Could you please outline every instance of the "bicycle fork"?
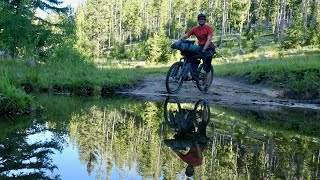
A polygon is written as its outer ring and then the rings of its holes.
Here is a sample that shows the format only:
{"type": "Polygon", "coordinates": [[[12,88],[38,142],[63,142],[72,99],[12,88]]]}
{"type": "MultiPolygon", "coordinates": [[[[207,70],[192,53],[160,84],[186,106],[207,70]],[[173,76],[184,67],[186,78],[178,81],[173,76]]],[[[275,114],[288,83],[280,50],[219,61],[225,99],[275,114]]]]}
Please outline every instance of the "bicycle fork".
{"type": "Polygon", "coordinates": [[[191,67],[191,63],[187,63],[185,67],[182,72],[182,76],[184,80],[188,80],[191,79],[189,72],[190,72],[191,67]]]}

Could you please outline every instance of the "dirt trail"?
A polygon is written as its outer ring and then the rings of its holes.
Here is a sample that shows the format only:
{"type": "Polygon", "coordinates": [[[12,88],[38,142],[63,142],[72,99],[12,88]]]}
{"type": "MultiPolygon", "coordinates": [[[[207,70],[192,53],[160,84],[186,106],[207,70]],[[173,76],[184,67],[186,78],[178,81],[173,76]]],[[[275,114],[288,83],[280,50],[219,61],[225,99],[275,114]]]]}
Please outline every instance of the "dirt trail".
{"type": "Polygon", "coordinates": [[[136,96],[146,101],[163,101],[168,95],[180,97],[178,98],[183,102],[194,102],[200,99],[206,99],[213,104],[229,106],[237,105],[246,106],[250,106],[259,104],[263,105],[280,106],[297,107],[316,109],[320,109],[320,104],[312,104],[300,101],[289,99],[283,99],[283,92],[278,90],[272,89],[268,87],[261,85],[252,85],[245,82],[241,80],[232,78],[224,77],[215,77],[207,95],[197,89],[196,84],[192,81],[184,82],[179,92],[175,94],[168,94],[165,87],[165,75],[161,76],[155,76],[147,77],[139,82],[137,86],[131,89],[124,90],[118,93],[122,94],[126,94],[136,96]]]}

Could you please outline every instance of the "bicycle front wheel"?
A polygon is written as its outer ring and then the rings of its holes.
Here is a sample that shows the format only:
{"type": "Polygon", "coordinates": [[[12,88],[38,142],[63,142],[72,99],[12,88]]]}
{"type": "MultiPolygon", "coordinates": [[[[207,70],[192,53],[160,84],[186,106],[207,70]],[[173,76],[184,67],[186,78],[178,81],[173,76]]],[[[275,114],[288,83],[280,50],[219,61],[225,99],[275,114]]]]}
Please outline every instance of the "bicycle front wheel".
{"type": "Polygon", "coordinates": [[[170,67],[167,73],[166,80],[166,88],[168,93],[175,93],[179,91],[181,87],[183,82],[182,71],[183,63],[181,62],[176,62],[170,67]]]}
{"type": "Polygon", "coordinates": [[[177,124],[176,122],[177,122],[176,118],[180,118],[178,117],[181,113],[181,107],[179,99],[180,98],[168,96],[166,100],[165,99],[164,108],[164,119],[167,124],[169,127],[174,128],[175,128],[177,124]]]}
{"type": "MultiPolygon", "coordinates": [[[[203,64],[201,64],[198,69],[199,71],[199,81],[196,82],[197,88],[201,91],[203,91],[205,86],[205,81],[206,71],[204,69],[203,64]]],[[[209,87],[211,86],[213,79],[214,72],[213,67],[211,64],[211,78],[209,80],[209,87]]]]}

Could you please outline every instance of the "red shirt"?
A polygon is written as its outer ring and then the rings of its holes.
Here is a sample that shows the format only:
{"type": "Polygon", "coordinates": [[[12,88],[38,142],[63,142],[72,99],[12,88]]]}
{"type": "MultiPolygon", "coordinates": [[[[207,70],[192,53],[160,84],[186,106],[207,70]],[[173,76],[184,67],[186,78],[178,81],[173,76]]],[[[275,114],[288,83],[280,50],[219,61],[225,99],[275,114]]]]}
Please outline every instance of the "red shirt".
{"type": "MultiPolygon", "coordinates": [[[[195,35],[197,37],[198,41],[198,45],[205,45],[206,42],[208,37],[209,36],[213,37],[213,28],[207,25],[203,25],[201,28],[201,26],[197,26],[193,28],[187,33],[189,35],[187,36],[195,35]]],[[[210,42],[209,46],[212,46],[213,44],[214,43],[210,42]]]]}
{"type": "Polygon", "coordinates": [[[183,155],[183,154],[177,151],[176,153],[184,162],[193,166],[200,166],[202,163],[203,157],[198,157],[198,153],[202,154],[201,153],[205,150],[204,149],[203,147],[200,147],[200,151],[202,152],[198,152],[196,147],[192,146],[194,147],[191,147],[187,154],[183,155]]]}

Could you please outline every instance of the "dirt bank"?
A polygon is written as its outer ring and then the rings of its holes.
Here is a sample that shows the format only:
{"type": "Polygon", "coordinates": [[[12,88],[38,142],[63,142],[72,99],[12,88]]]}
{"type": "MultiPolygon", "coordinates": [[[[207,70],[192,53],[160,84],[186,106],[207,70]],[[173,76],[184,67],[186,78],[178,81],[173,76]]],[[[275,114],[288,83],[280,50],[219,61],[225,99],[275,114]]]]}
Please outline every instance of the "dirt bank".
{"type": "Polygon", "coordinates": [[[283,92],[263,85],[252,85],[245,82],[240,79],[237,79],[229,77],[215,77],[207,95],[197,89],[195,82],[192,81],[184,82],[180,91],[175,94],[168,94],[165,87],[165,75],[160,76],[155,76],[147,77],[139,82],[134,88],[123,90],[117,93],[135,96],[146,101],[163,101],[168,95],[180,97],[178,98],[184,102],[194,102],[200,99],[206,99],[213,104],[222,105],[243,105],[250,106],[259,104],[262,105],[280,106],[299,107],[316,109],[320,109],[320,105],[317,100],[311,101],[303,101],[283,98],[283,92]]]}

